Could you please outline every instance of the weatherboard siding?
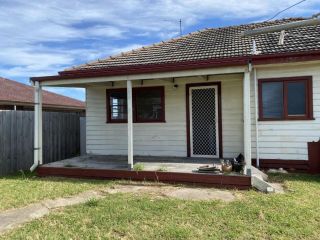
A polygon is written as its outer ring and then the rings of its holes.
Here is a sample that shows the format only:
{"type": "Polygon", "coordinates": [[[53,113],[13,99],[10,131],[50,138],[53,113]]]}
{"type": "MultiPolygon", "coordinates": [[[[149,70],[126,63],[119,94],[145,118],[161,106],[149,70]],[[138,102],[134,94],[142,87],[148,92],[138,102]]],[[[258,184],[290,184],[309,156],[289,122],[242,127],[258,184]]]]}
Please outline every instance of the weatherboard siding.
{"type": "MultiPolygon", "coordinates": [[[[273,159],[296,160],[308,160],[308,154],[307,143],[311,141],[318,141],[320,136],[320,71],[319,64],[307,64],[298,65],[296,64],[292,66],[288,65],[281,65],[274,67],[259,68],[257,71],[257,79],[266,78],[295,77],[298,76],[313,76],[313,111],[315,120],[280,121],[258,121],[259,134],[259,153],[260,159],[273,159]]],[[[255,116],[254,102],[253,93],[254,95],[253,81],[251,87],[252,123],[252,157],[256,159],[256,145],[255,116]]]]}
{"type": "MultiPolygon", "coordinates": [[[[173,90],[173,84],[171,80],[155,80],[143,81],[143,87],[152,86],[165,86],[165,109],[166,123],[134,123],[133,131],[134,141],[134,155],[173,156],[187,156],[186,110],[186,104],[185,85],[188,83],[206,82],[206,79],[198,77],[180,78],[175,79],[175,84],[178,84],[178,88],[173,90]]],[[[111,124],[106,123],[106,90],[112,84],[107,84],[106,86],[88,87],[86,92],[87,104],[87,121],[86,125],[87,141],[87,152],[92,154],[127,155],[127,124],[111,124]]],[[[224,157],[233,157],[243,151],[243,133],[242,74],[229,75],[210,77],[208,81],[213,82],[220,81],[222,94],[222,119],[223,151],[224,157]]],[[[117,88],[126,87],[125,82],[117,82],[113,88],[117,88]]],[[[132,86],[141,87],[141,81],[134,81],[132,86]]]]}
{"type": "MultiPolygon", "coordinates": [[[[320,71],[318,65],[309,63],[305,64],[282,64],[277,66],[257,68],[257,79],[304,76],[313,76],[313,110],[315,120],[281,121],[258,121],[259,135],[259,155],[261,159],[308,160],[307,142],[316,141],[320,138],[320,71]]],[[[143,86],[165,86],[165,99],[166,123],[134,123],[134,155],[174,156],[187,156],[186,110],[185,87],[186,83],[206,82],[205,78],[197,77],[189,78],[177,78],[174,83],[179,85],[178,89],[173,89],[173,83],[169,80],[152,80],[143,82],[143,86]]],[[[106,124],[106,86],[87,87],[87,152],[94,154],[127,154],[127,124],[106,124]]],[[[242,74],[211,76],[208,81],[213,82],[217,81],[221,82],[222,100],[222,129],[223,157],[233,157],[243,150],[243,103],[242,74]]],[[[254,83],[252,80],[251,85],[252,157],[256,159],[256,129],[255,122],[256,116],[254,83]]],[[[117,82],[114,88],[125,87],[125,82],[117,82]]],[[[134,86],[141,86],[141,81],[134,81],[134,86]]]]}

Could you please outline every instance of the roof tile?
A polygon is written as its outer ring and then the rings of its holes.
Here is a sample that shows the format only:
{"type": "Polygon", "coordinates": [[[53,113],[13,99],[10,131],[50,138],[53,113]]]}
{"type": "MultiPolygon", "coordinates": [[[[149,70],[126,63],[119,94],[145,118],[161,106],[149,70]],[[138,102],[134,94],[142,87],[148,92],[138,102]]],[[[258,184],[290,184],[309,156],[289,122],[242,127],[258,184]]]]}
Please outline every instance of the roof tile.
{"type": "MultiPolygon", "coordinates": [[[[26,85],[15,81],[0,77],[0,102],[2,101],[11,102],[34,103],[34,87],[26,85]]],[[[43,105],[52,105],[72,107],[76,108],[85,109],[85,103],[81,101],[68,97],[57,94],[47,91],[43,90],[43,105]]]]}
{"type": "Polygon", "coordinates": [[[279,37],[279,33],[273,33],[263,34],[252,37],[242,37],[241,33],[245,30],[275,25],[301,20],[304,18],[291,18],[268,22],[264,22],[217,28],[209,28],[188,34],[184,36],[144,47],[92,62],[67,69],[62,72],[70,72],[78,70],[97,70],[115,67],[155,64],[169,63],[198,60],[203,60],[227,58],[247,56],[252,55],[252,39],[256,41],[257,50],[260,55],[279,53],[301,52],[315,50],[320,50],[320,26],[316,26],[302,27],[286,31],[285,41],[283,45],[278,45],[279,37]]]}

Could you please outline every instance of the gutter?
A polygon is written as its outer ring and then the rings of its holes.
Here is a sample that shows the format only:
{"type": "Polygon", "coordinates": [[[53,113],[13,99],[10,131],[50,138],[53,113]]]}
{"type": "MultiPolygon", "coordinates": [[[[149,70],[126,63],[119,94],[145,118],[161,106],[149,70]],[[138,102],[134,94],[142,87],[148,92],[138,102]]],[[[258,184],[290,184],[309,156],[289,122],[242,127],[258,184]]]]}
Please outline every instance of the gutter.
{"type": "Polygon", "coordinates": [[[44,81],[74,79],[98,77],[129,75],[137,74],[156,73],[187,70],[211,68],[241,66],[245,66],[249,61],[256,65],[268,64],[283,63],[305,61],[320,60],[320,50],[316,50],[314,51],[309,51],[285,53],[252,55],[215,59],[211,59],[192,61],[173,62],[154,64],[145,64],[126,66],[111,67],[102,69],[87,69],[64,71],[59,72],[58,75],[51,76],[35,77],[30,78],[31,82],[40,81],[44,81]]]}
{"type": "MultiPolygon", "coordinates": [[[[81,111],[86,110],[86,107],[84,106],[73,106],[63,105],[47,104],[43,104],[43,108],[52,109],[64,110],[68,110],[81,111]]],[[[34,107],[34,102],[20,102],[16,101],[0,100],[0,104],[4,105],[17,106],[30,107],[34,107]]]]}

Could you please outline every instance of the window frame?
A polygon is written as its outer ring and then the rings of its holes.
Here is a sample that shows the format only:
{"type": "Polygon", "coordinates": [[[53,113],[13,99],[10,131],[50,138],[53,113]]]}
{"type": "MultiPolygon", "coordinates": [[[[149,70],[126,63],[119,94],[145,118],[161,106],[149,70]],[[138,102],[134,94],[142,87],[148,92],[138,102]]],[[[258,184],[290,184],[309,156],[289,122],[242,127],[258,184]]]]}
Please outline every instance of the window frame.
{"type": "MultiPolygon", "coordinates": [[[[165,119],[165,101],[164,90],[164,86],[153,86],[151,87],[138,87],[132,88],[132,96],[133,118],[133,122],[136,123],[161,123],[166,122],[165,119]],[[140,119],[138,118],[137,109],[137,102],[136,100],[139,93],[140,92],[146,91],[148,90],[160,90],[160,97],[161,101],[160,105],[163,110],[160,118],[156,120],[140,119]]],[[[110,95],[115,92],[123,92],[127,93],[127,89],[125,88],[114,88],[110,89],[106,89],[106,116],[106,123],[127,123],[127,119],[112,119],[111,116],[110,95]]]]}
{"type": "Polygon", "coordinates": [[[292,77],[274,78],[258,79],[258,95],[259,117],[258,121],[279,121],[302,120],[314,120],[313,115],[313,101],[312,80],[312,76],[302,76],[298,77],[292,77]],[[281,118],[268,118],[264,117],[263,112],[262,91],[262,87],[263,83],[267,83],[270,82],[283,82],[283,110],[281,118]],[[292,116],[288,115],[288,86],[287,88],[289,82],[303,82],[305,85],[305,102],[306,114],[297,116],[292,116]]]}
{"type": "Polygon", "coordinates": [[[126,92],[126,89],[124,88],[119,88],[115,89],[106,89],[106,107],[107,119],[107,123],[125,123],[128,121],[124,119],[112,119],[111,116],[111,108],[110,101],[110,97],[112,93],[126,92]]]}

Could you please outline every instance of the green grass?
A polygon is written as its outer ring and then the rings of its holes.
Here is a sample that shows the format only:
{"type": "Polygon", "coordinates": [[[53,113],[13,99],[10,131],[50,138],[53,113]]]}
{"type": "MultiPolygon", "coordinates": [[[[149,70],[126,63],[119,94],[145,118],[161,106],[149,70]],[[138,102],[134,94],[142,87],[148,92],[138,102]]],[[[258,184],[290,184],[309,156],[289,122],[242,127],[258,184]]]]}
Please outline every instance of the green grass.
{"type": "Polygon", "coordinates": [[[39,178],[29,173],[26,174],[22,172],[20,174],[0,178],[0,211],[23,206],[46,199],[53,199],[59,197],[63,197],[76,194],[80,192],[99,187],[109,184],[110,182],[106,181],[90,180],[67,179],[57,178],[39,178]]]}
{"type": "Polygon", "coordinates": [[[156,171],[164,172],[168,171],[167,167],[165,166],[160,166],[156,171]]]}
{"type": "Polygon", "coordinates": [[[254,191],[247,191],[236,192],[239,200],[229,203],[218,201],[206,201],[200,202],[151,197],[152,196],[125,194],[107,195],[105,199],[95,200],[79,205],[66,208],[62,211],[55,212],[41,219],[33,221],[14,231],[4,236],[3,239],[247,239],[319,239],[320,233],[320,176],[315,176],[288,174],[290,175],[273,175],[272,180],[285,183],[287,190],[286,194],[266,194],[254,191]]]}
{"type": "Polygon", "coordinates": [[[135,163],[133,166],[133,170],[136,171],[143,171],[145,167],[143,163],[135,163]]]}
{"type": "Polygon", "coordinates": [[[92,207],[96,207],[98,204],[98,200],[94,198],[89,199],[87,202],[85,202],[86,207],[87,206],[92,207]]]}

